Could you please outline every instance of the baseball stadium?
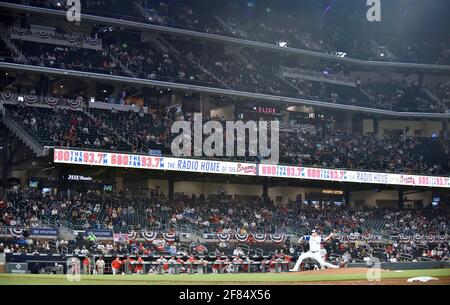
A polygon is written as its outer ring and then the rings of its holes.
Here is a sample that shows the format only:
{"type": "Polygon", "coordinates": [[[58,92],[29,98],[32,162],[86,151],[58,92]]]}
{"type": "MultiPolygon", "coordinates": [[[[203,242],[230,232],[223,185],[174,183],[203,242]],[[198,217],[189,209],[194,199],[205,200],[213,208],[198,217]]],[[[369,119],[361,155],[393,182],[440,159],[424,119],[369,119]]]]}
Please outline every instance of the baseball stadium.
{"type": "Polygon", "coordinates": [[[391,0],[241,0],[202,1],[198,0],[35,0],[0,0],[0,285],[426,285],[450,285],[450,38],[449,0],[391,0]]]}

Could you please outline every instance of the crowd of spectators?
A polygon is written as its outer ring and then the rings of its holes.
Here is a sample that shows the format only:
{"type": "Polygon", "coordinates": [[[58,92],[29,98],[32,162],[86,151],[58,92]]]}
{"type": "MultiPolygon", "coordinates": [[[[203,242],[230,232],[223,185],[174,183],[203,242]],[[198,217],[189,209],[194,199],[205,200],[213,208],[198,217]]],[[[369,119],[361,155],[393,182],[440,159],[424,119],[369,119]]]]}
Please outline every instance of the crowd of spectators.
{"type": "MultiPolygon", "coordinates": [[[[77,229],[109,229],[115,232],[129,232],[142,229],[157,232],[180,232],[188,226],[198,231],[200,235],[204,233],[271,233],[286,234],[295,228],[297,236],[308,235],[313,228],[322,232],[336,232],[343,235],[366,236],[372,234],[381,234],[387,241],[356,239],[357,240],[335,239],[324,245],[329,256],[338,257],[340,261],[355,262],[366,260],[373,256],[379,257],[384,261],[440,260],[448,258],[448,243],[444,241],[429,241],[426,236],[445,236],[449,229],[448,214],[446,208],[442,207],[419,210],[398,210],[361,207],[353,208],[325,203],[308,206],[292,202],[285,206],[276,206],[270,201],[259,198],[235,200],[227,196],[195,197],[179,196],[170,202],[163,194],[149,198],[127,197],[123,194],[110,194],[80,193],[73,198],[61,199],[51,194],[43,194],[37,190],[18,189],[9,193],[0,207],[2,227],[23,228],[28,229],[50,223],[57,225],[63,223],[77,229]],[[393,236],[411,236],[408,240],[389,238],[393,236]],[[418,234],[422,239],[415,239],[418,234]]],[[[28,236],[19,236],[2,244],[2,251],[8,253],[61,253],[69,251],[77,255],[133,254],[138,255],[176,255],[180,256],[197,255],[250,255],[249,249],[257,245],[248,240],[250,248],[245,250],[229,242],[208,242],[199,240],[188,243],[181,243],[178,238],[173,242],[167,241],[160,235],[148,242],[140,242],[119,236],[116,242],[101,242],[91,233],[88,237],[79,236],[72,240],[41,240],[28,236]]],[[[271,251],[288,253],[292,255],[306,250],[305,245],[294,240],[287,239],[284,243],[270,246],[271,251]]]]}
{"type": "MultiPolygon", "coordinates": [[[[81,1],[83,13],[178,28],[275,44],[282,42],[291,47],[329,53],[344,52],[349,56],[368,60],[397,61],[448,64],[450,59],[450,47],[447,42],[441,42],[431,37],[421,40],[408,39],[403,43],[395,38],[395,34],[388,34],[390,23],[383,24],[384,31],[375,30],[365,18],[367,7],[363,5],[331,5],[324,10],[324,3],[319,2],[303,4],[267,3],[266,6],[252,1],[224,1],[220,3],[208,4],[187,0],[170,4],[163,1],[156,2],[144,0],[120,2],[116,0],[100,0],[98,1],[81,1]],[[348,16],[348,10],[354,13],[348,16]]],[[[59,1],[43,0],[34,2],[30,5],[62,10],[67,10],[67,6],[59,1]]],[[[386,20],[397,20],[402,13],[396,7],[384,8],[390,13],[386,20]]],[[[10,0],[10,2],[30,4],[27,0],[10,0]]],[[[436,25],[445,27],[438,17],[436,25]]],[[[421,10],[418,4],[416,9],[421,10]]]]}
{"type": "Polygon", "coordinates": [[[24,56],[23,59],[27,64],[56,68],[91,72],[107,74],[122,75],[126,74],[113,62],[108,53],[108,49],[99,50],[85,49],[81,47],[73,46],[63,46],[40,43],[21,40],[14,40],[15,44],[21,51],[24,56]]]}
{"type": "Polygon", "coordinates": [[[433,140],[408,136],[402,136],[398,137],[386,135],[381,137],[370,135],[360,135],[330,130],[325,130],[316,134],[304,133],[280,133],[280,161],[287,164],[317,165],[325,167],[358,169],[367,168],[392,172],[423,173],[435,174],[445,172],[448,165],[444,163],[440,164],[432,161],[427,161],[425,151],[433,140]]]}
{"type": "Polygon", "coordinates": [[[335,254],[339,263],[344,264],[354,262],[367,262],[373,257],[379,258],[381,262],[388,262],[425,261],[436,260],[440,261],[449,259],[449,247],[448,243],[430,243],[426,241],[414,241],[402,242],[395,241],[384,243],[364,242],[344,242],[332,243],[328,249],[329,253],[335,254]]]}
{"type": "MultiPolygon", "coordinates": [[[[386,134],[384,136],[369,134],[362,135],[342,131],[328,124],[317,122],[313,132],[306,131],[280,131],[280,163],[337,168],[375,170],[380,171],[437,175],[446,173],[449,165],[445,159],[435,158],[446,151],[445,143],[439,139],[416,137],[402,134],[398,136],[386,134]],[[429,154],[430,147],[434,148],[434,156],[429,154]]],[[[92,118],[83,112],[68,109],[7,105],[7,114],[19,124],[43,145],[88,148],[116,151],[145,152],[158,149],[162,154],[171,155],[171,142],[178,134],[169,133],[173,121],[181,119],[191,121],[194,117],[170,111],[166,112],[158,111],[148,113],[144,112],[91,109],[92,118]],[[126,133],[127,141],[122,137],[126,133]]],[[[247,155],[243,157],[236,157],[231,159],[255,162],[258,158],[247,155]]]]}
{"type": "Polygon", "coordinates": [[[234,55],[226,55],[223,49],[212,46],[204,47],[189,43],[170,40],[170,44],[176,47],[180,54],[161,49],[150,43],[143,44],[139,41],[130,37],[121,39],[123,32],[107,45],[104,41],[102,50],[84,49],[80,47],[61,46],[20,40],[13,41],[25,57],[17,58],[5,58],[5,61],[25,60],[28,64],[116,75],[139,77],[139,78],[199,85],[281,96],[310,99],[326,102],[400,111],[445,112],[446,106],[441,98],[442,94],[437,94],[435,100],[424,92],[421,85],[414,83],[399,82],[394,84],[353,80],[347,67],[342,75],[343,67],[339,65],[339,71],[329,71],[337,75],[340,70],[341,78],[360,84],[356,86],[348,86],[344,84],[331,83],[325,80],[310,78],[312,74],[323,73],[320,65],[304,70],[295,77],[280,78],[282,69],[294,69],[298,64],[294,61],[287,61],[281,58],[249,52],[250,56],[257,60],[253,62],[244,62],[234,55]]]}
{"type": "Polygon", "coordinates": [[[20,190],[10,193],[2,207],[2,225],[10,227],[36,227],[43,223],[61,224],[68,223],[76,229],[106,229],[125,232],[132,230],[163,231],[168,232],[177,228],[190,227],[203,233],[236,233],[240,234],[267,233],[281,234],[287,231],[296,231],[306,234],[314,228],[324,231],[336,230],[344,234],[357,233],[364,235],[377,231],[390,235],[407,234],[443,235],[448,231],[448,219],[444,209],[410,210],[399,210],[360,208],[352,209],[326,202],[319,204],[307,204],[292,200],[286,205],[275,205],[270,198],[263,199],[259,197],[235,198],[226,195],[190,197],[181,194],[170,200],[162,194],[145,198],[119,194],[111,194],[79,193],[76,197],[61,199],[51,193],[43,194],[37,190],[20,190]]]}
{"type": "Polygon", "coordinates": [[[67,109],[54,107],[50,108],[38,107],[30,107],[21,105],[8,105],[8,114],[28,132],[43,145],[80,147],[109,150],[115,151],[119,150],[126,151],[133,151],[133,147],[121,139],[105,121],[100,118],[92,118],[81,111],[74,111],[67,109]]]}
{"type": "MultiPolygon", "coordinates": [[[[410,84],[405,82],[393,84],[385,82],[362,82],[351,77],[349,69],[339,64],[331,69],[326,69],[327,79],[331,79],[330,74],[349,82],[358,82],[358,87],[334,84],[309,77],[325,72],[321,63],[306,69],[301,69],[300,76],[282,81],[279,76],[282,70],[295,70],[302,63],[287,57],[275,56],[271,53],[264,54],[250,50],[246,51],[253,60],[246,62],[232,54],[225,52],[223,46],[211,44],[207,46],[193,42],[180,41],[170,38],[165,38],[179,53],[172,51],[168,46],[161,48],[155,41],[142,43],[142,38],[138,35],[129,35],[116,29],[117,34],[104,40],[102,50],[85,49],[80,46],[69,46],[46,44],[45,40],[40,42],[22,40],[21,36],[13,38],[14,43],[24,56],[18,58],[7,52],[1,58],[6,61],[24,61],[28,64],[117,75],[136,76],[140,78],[211,86],[221,88],[283,96],[312,99],[333,103],[346,104],[401,111],[444,112],[446,107],[442,100],[446,95],[436,94],[436,99],[432,98],[422,90],[422,85],[415,83],[410,84]],[[366,94],[360,90],[366,90],[366,94]],[[340,67],[337,72],[336,66],[340,67]]],[[[92,6],[104,7],[109,1],[98,1],[86,4],[88,12],[92,6]]]]}

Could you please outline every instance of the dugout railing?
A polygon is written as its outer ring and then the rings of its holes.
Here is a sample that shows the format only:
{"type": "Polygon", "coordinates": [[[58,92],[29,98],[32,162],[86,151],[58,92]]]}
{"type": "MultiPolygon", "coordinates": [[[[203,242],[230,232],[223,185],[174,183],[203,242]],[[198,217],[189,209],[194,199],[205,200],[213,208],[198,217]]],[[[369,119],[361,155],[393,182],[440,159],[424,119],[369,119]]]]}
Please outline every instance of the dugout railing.
{"type": "MultiPolygon", "coordinates": [[[[265,273],[272,272],[279,273],[288,271],[290,267],[290,262],[279,260],[275,261],[271,260],[249,261],[231,261],[216,260],[214,261],[177,262],[163,261],[144,261],[142,264],[142,274],[179,274],[183,273],[188,274],[212,274],[235,273],[265,273]]],[[[119,274],[131,274],[138,273],[136,269],[140,264],[135,261],[134,263],[123,263],[118,271],[119,274]]],[[[110,265],[105,270],[105,274],[113,274],[112,269],[110,265]]]]}
{"type": "Polygon", "coordinates": [[[73,264],[79,266],[79,272],[83,274],[92,274],[97,273],[96,263],[101,256],[105,262],[103,272],[105,274],[112,274],[112,261],[118,257],[121,261],[120,267],[117,271],[117,274],[134,274],[140,269],[145,274],[178,274],[183,273],[198,274],[227,273],[248,273],[283,272],[287,272],[291,264],[290,259],[266,257],[254,257],[244,256],[239,259],[236,259],[230,256],[195,256],[194,261],[189,261],[189,257],[171,256],[142,256],[143,263],[137,263],[137,256],[120,255],[116,256],[110,255],[88,255],[89,261],[85,260],[86,256],[80,255],[40,254],[14,253],[10,253],[6,255],[6,263],[13,265],[18,264],[27,264],[27,273],[40,273],[49,266],[62,266],[62,270],[57,273],[65,273],[70,272],[70,268],[73,264]],[[136,268],[141,264],[142,268],[136,268]]]}

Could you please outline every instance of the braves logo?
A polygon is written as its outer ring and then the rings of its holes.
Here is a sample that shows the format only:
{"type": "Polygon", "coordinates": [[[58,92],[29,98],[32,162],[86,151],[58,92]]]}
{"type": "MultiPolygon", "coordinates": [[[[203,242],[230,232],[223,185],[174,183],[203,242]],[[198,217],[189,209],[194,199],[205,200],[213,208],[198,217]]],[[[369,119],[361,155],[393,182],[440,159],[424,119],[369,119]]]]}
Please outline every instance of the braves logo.
{"type": "Polygon", "coordinates": [[[240,173],[240,172],[247,173],[256,174],[256,166],[254,165],[249,165],[245,166],[241,164],[237,164],[237,172],[240,173]]]}
{"type": "Polygon", "coordinates": [[[400,178],[400,182],[405,184],[414,185],[415,185],[415,181],[414,177],[408,176],[403,176],[403,174],[400,178]]]}

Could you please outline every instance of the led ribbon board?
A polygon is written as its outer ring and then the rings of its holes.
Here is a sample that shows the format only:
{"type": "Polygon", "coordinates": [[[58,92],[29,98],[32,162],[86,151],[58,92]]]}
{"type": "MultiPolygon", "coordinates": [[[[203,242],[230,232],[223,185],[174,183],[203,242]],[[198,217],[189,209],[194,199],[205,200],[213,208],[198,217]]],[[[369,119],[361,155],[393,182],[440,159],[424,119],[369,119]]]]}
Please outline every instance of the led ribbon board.
{"type": "Polygon", "coordinates": [[[359,171],[349,170],[305,167],[248,163],[210,160],[153,156],[118,153],[74,150],[62,149],[54,149],[54,162],[59,163],[100,166],[159,170],[182,171],[217,174],[257,176],[288,178],[345,182],[399,185],[433,187],[450,188],[450,177],[445,177],[388,173],[359,171]]]}
{"type": "Polygon", "coordinates": [[[222,174],[244,175],[257,176],[257,165],[252,163],[227,162],[227,161],[208,160],[152,156],[119,153],[86,151],[59,149],[54,149],[54,163],[60,163],[86,165],[117,167],[161,170],[182,171],[203,173],[222,174]]]}
{"type": "Polygon", "coordinates": [[[264,165],[260,164],[258,172],[259,176],[275,177],[294,178],[314,180],[335,181],[343,182],[364,183],[396,185],[421,186],[450,188],[450,177],[427,176],[421,175],[399,174],[376,172],[371,172],[348,170],[304,167],[277,165],[264,165]]]}

